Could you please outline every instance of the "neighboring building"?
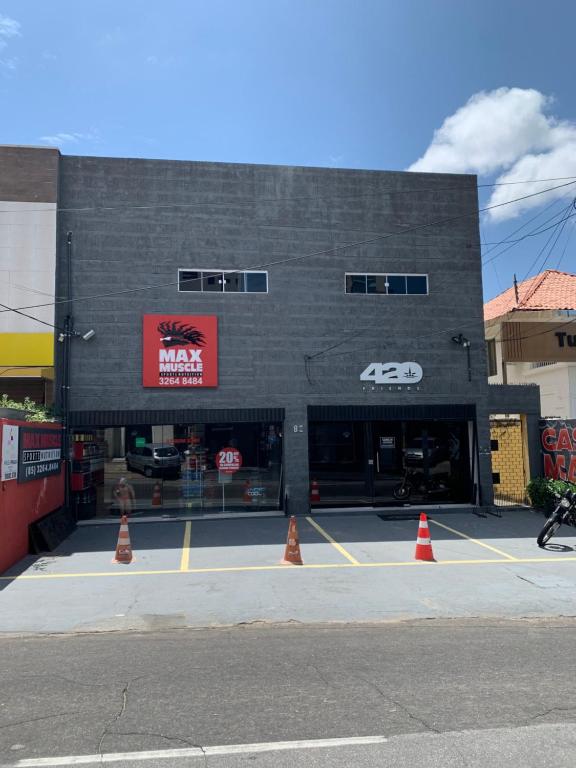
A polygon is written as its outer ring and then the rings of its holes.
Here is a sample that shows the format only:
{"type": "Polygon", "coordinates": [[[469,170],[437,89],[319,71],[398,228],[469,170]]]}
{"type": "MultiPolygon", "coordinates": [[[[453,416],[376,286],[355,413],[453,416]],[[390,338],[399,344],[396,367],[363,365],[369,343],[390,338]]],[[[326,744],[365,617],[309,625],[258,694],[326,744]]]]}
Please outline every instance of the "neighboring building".
{"type": "Polygon", "coordinates": [[[490,383],[517,384],[537,384],[540,389],[542,418],[576,419],[576,275],[554,270],[546,271],[509,289],[485,304],[484,311],[490,383]]]}
{"type": "Polygon", "coordinates": [[[54,359],[54,297],[56,258],[56,231],[59,151],[49,149],[2,146],[0,150],[0,395],[5,394],[14,399],[21,400],[27,396],[39,403],[50,404],[53,399],[54,359]],[[6,309],[39,304],[50,305],[22,311],[44,323],[6,309]]]}
{"type": "Polygon", "coordinates": [[[476,180],[474,176],[132,159],[59,156],[57,326],[64,328],[69,305],[75,334],[57,348],[57,393],[69,392],[69,409],[59,396],[59,406],[68,412],[73,444],[72,487],[83,516],[116,514],[121,510],[169,514],[288,511],[299,515],[314,507],[366,508],[434,504],[488,504],[492,502],[489,414],[511,411],[530,414],[526,435],[530,446],[538,445],[536,389],[487,386],[476,180]],[[64,355],[71,354],[69,390],[65,385],[64,355]],[[73,304],[65,303],[70,266],[73,304]]]}

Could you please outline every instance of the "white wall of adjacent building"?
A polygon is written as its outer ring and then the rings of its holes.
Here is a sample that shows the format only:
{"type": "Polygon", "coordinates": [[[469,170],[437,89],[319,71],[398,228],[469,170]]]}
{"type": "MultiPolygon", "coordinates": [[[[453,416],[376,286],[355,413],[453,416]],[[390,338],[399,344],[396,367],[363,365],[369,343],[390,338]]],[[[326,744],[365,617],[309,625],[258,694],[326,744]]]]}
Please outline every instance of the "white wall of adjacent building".
{"type": "MultiPolygon", "coordinates": [[[[0,201],[0,299],[0,303],[10,307],[19,307],[54,302],[56,251],[56,205],[52,203],[0,201]]],[[[0,312],[0,333],[51,333],[50,328],[13,312],[0,312]]],[[[26,310],[28,313],[48,323],[54,323],[54,306],[26,310]]]]}

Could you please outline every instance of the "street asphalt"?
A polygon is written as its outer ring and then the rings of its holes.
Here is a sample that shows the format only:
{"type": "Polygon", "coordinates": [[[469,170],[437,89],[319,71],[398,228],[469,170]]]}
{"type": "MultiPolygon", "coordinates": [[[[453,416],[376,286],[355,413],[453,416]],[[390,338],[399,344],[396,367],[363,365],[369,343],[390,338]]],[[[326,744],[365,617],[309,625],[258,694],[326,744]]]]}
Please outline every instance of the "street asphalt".
{"type": "Polygon", "coordinates": [[[110,761],[125,766],[180,766],[186,764],[224,768],[256,764],[262,766],[350,766],[530,768],[575,766],[576,742],[576,697],[573,656],[576,645],[576,619],[504,620],[471,619],[399,622],[374,625],[247,626],[223,629],[118,632],[0,638],[0,764],[32,768],[51,758],[44,766],[78,764],[80,755],[88,766],[110,761]],[[326,739],[352,740],[333,744],[277,744],[326,739]],[[370,737],[378,743],[358,744],[359,737],[370,737]]]}

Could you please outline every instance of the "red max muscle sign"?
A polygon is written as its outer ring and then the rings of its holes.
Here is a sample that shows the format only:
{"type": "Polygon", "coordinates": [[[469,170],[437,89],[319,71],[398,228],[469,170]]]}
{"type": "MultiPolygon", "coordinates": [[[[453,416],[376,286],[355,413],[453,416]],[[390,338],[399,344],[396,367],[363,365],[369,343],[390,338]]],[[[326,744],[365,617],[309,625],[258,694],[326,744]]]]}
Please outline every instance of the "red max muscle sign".
{"type": "Polygon", "coordinates": [[[542,451],[544,475],[548,478],[566,480],[576,484],[576,420],[543,420],[540,424],[541,447],[542,451]]]}
{"type": "Polygon", "coordinates": [[[143,387],[216,387],[218,383],[218,359],[217,316],[168,315],[143,315],[143,387]]]}

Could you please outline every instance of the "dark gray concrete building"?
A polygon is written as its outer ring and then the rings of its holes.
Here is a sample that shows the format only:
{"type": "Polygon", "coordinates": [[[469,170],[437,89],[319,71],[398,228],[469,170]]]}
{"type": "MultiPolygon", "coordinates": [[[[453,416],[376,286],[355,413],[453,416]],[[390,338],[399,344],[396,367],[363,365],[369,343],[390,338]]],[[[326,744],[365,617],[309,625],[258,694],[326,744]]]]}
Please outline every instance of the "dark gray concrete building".
{"type": "Polygon", "coordinates": [[[67,297],[69,273],[73,303],[58,303],[57,324],[63,328],[70,313],[76,337],[57,345],[62,380],[63,351],[70,351],[69,422],[74,444],[73,489],[84,514],[108,514],[124,506],[144,514],[166,514],[286,510],[299,515],[312,507],[385,508],[408,504],[490,504],[492,499],[489,413],[495,406],[487,384],[476,176],[64,156],[60,157],[57,296],[67,297]]]}

